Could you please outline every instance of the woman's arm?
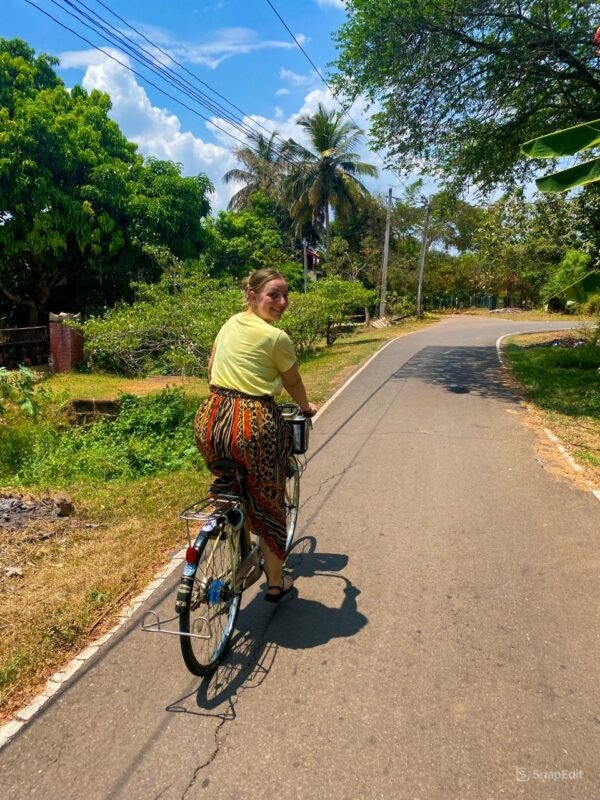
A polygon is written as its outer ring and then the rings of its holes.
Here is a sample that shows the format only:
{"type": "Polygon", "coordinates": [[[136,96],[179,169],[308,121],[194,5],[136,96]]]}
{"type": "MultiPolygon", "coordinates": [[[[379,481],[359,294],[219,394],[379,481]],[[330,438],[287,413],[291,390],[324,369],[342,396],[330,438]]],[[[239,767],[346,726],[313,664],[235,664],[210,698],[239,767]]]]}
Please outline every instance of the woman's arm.
{"type": "Polygon", "coordinates": [[[307,415],[311,416],[316,413],[317,407],[308,401],[305,387],[296,362],[291,368],[282,374],[283,385],[285,389],[299,406],[302,412],[307,415]]]}
{"type": "Polygon", "coordinates": [[[208,364],[208,379],[209,385],[211,382],[211,374],[216,348],[216,339],[212,347],[211,353],[208,364]]]}

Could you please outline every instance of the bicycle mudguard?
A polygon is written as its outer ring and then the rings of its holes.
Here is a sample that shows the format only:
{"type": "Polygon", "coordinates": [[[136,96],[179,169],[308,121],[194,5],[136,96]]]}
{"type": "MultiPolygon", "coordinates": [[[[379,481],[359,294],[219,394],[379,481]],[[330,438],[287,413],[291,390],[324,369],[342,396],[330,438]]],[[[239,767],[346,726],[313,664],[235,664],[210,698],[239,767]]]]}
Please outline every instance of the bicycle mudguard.
{"type": "Polygon", "coordinates": [[[200,553],[207,539],[212,538],[217,534],[212,526],[208,531],[201,530],[198,535],[192,548],[188,548],[182,577],[179,586],[175,606],[176,613],[181,614],[185,609],[188,597],[192,590],[196,573],[200,553]],[[193,550],[195,550],[195,560],[191,561],[187,554],[193,550]]]}
{"type": "Polygon", "coordinates": [[[194,575],[188,576],[184,575],[179,585],[175,606],[175,610],[177,614],[182,614],[186,607],[188,597],[192,590],[194,582],[195,568],[194,569],[194,575]]]}

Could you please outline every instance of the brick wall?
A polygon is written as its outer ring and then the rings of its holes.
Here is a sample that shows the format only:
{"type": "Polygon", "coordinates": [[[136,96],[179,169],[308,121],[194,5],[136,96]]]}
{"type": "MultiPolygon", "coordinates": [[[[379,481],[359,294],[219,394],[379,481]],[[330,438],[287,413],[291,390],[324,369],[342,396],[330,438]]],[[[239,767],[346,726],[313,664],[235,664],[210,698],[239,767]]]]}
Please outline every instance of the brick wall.
{"type": "Polygon", "coordinates": [[[67,372],[72,370],[83,358],[83,337],[79,332],[68,326],[64,325],[62,321],[51,321],[49,322],[50,340],[50,351],[53,367],[53,372],[67,372]]]}

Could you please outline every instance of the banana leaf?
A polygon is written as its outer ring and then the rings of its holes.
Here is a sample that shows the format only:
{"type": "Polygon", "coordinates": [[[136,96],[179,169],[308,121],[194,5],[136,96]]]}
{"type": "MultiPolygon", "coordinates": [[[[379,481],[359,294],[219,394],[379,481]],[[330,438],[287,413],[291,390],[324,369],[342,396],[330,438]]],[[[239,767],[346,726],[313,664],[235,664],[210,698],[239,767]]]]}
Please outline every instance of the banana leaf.
{"type": "Polygon", "coordinates": [[[558,172],[552,173],[536,180],[536,185],[541,192],[548,193],[558,193],[600,180],[600,157],[595,159],[585,162],[558,172]]]}
{"type": "Polygon", "coordinates": [[[526,142],[521,147],[522,152],[532,158],[554,158],[573,154],[581,150],[600,144],[600,119],[554,132],[526,142]]]}

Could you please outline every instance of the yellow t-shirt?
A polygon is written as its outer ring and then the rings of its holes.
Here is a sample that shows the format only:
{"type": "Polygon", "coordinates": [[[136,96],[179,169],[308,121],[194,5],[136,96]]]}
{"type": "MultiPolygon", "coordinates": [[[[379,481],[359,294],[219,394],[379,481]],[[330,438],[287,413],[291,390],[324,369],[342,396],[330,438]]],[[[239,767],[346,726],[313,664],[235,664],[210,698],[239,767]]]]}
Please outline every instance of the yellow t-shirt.
{"type": "Polygon", "coordinates": [[[283,388],[281,374],[291,368],[297,360],[293,345],[288,335],[251,312],[242,312],[231,317],[220,330],[215,341],[215,350],[211,373],[211,383],[218,387],[232,389],[256,396],[269,395],[274,396],[280,394],[283,388]]]}

